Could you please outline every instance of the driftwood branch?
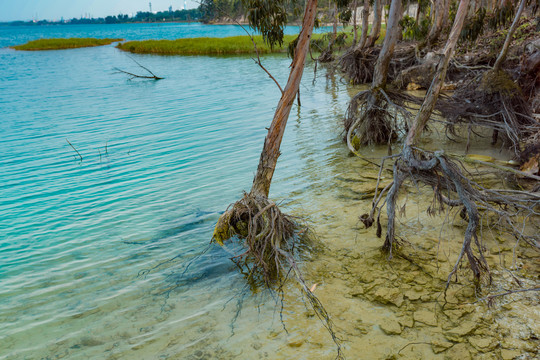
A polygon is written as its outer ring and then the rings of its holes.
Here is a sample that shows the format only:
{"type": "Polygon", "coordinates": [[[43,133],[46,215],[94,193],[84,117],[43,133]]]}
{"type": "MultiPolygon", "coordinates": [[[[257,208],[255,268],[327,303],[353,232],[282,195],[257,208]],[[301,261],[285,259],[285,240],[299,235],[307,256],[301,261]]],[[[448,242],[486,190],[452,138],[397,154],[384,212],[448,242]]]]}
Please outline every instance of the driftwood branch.
{"type": "Polygon", "coordinates": [[[129,56],[128,57],[133,61],[140,67],[150,74],[151,75],[142,75],[136,74],[120,69],[116,67],[113,69],[118,72],[126,74],[131,76],[130,80],[134,78],[140,78],[147,79],[160,80],[164,78],[156,75],[150,70],[146,67],[142,65],[133,58],[129,56]]]}

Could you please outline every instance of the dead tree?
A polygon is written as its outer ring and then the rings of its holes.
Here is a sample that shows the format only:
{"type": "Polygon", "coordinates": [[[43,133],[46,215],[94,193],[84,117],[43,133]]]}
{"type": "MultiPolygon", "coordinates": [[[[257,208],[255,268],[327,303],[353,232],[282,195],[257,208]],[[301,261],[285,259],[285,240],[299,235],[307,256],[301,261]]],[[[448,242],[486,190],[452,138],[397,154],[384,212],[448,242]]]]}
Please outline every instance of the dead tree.
{"type": "MultiPolygon", "coordinates": [[[[516,192],[516,195],[504,195],[500,192],[484,188],[466,177],[458,164],[441,151],[429,152],[416,147],[420,136],[432,114],[444,81],[450,60],[464,22],[470,0],[461,0],[451,32],[438,64],[435,76],[420,109],[409,130],[402,152],[395,157],[393,182],[386,193],[386,209],[388,217],[388,223],[383,249],[390,257],[397,248],[395,229],[396,206],[399,190],[407,179],[416,184],[423,183],[433,188],[434,196],[433,206],[428,209],[428,213],[433,214],[447,207],[461,209],[460,214],[468,223],[464,236],[462,247],[455,264],[447,279],[446,287],[448,287],[452,278],[456,273],[463,258],[467,258],[475,280],[478,285],[484,273],[484,279],[491,280],[478,235],[478,228],[482,219],[478,209],[482,209],[498,218],[500,225],[510,229],[511,234],[539,248],[538,236],[526,236],[511,220],[513,216],[521,216],[540,215],[540,197],[523,192],[516,192]],[[473,249],[473,242],[477,249],[476,255],[473,249]]],[[[376,218],[378,228],[380,228],[380,202],[383,194],[376,193],[373,202],[373,206],[370,214],[365,214],[361,218],[366,226],[371,226],[376,218]]]]}
{"type": "Polygon", "coordinates": [[[296,228],[295,223],[291,218],[281,213],[276,204],[268,199],[272,179],[280,153],[280,147],[289,114],[298,91],[308,50],[316,13],[317,0],[309,0],[306,5],[302,27],[298,40],[292,63],[288,81],[283,91],[263,146],[257,171],[255,175],[251,191],[240,200],[232,205],[220,218],[214,230],[213,239],[219,244],[236,235],[246,240],[247,250],[240,258],[252,263],[251,271],[262,275],[267,285],[279,278],[282,264],[287,262],[292,245],[296,228]]]}
{"type": "Polygon", "coordinates": [[[465,86],[458,89],[451,98],[441,102],[438,106],[438,110],[445,114],[449,122],[448,127],[451,134],[456,134],[455,128],[464,124],[468,127],[476,126],[493,130],[492,144],[496,144],[499,138],[504,145],[514,151],[516,157],[520,157],[520,146],[523,139],[540,130],[540,124],[533,118],[530,106],[518,85],[502,67],[508,53],[512,39],[527,1],[521,0],[512,24],[493,68],[478,76],[465,86]]]}
{"type": "Polygon", "coordinates": [[[352,84],[362,84],[371,82],[373,78],[373,65],[378,57],[379,49],[366,46],[368,42],[369,16],[370,0],[364,0],[362,15],[362,31],[359,42],[353,46],[338,59],[338,65],[340,69],[352,84]]]}
{"type": "Polygon", "coordinates": [[[258,166],[250,192],[244,194],[243,198],[230,206],[220,217],[215,227],[212,239],[220,245],[234,237],[242,240],[245,251],[233,258],[236,264],[246,272],[249,281],[256,286],[264,284],[269,288],[276,283],[279,291],[283,292],[283,281],[293,274],[316,314],[329,332],[337,347],[337,359],[343,358],[339,339],[335,335],[332,322],[322,304],[306,285],[299,270],[295,258],[300,238],[309,230],[291,217],[281,212],[276,204],[268,198],[273,175],[280,155],[280,147],[289,115],[299,89],[317,11],[317,0],[307,0],[302,25],[295,49],[288,80],[277,106],[273,119],[265,139],[258,166]]]}
{"type": "Polygon", "coordinates": [[[506,58],[508,51],[509,47],[516,29],[519,22],[520,17],[524,9],[527,2],[526,0],[521,0],[518,10],[517,10],[512,24],[507,34],[505,41],[497,59],[494,65],[493,70],[495,73],[501,70],[502,65],[506,58]]]}
{"type": "Polygon", "coordinates": [[[390,91],[386,87],[390,61],[393,55],[395,46],[400,36],[401,30],[399,24],[402,14],[401,1],[392,0],[390,10],[385,38],[382,47],[375,64],[372,82],[370,90],[360,92],[353,97],[348,107],[344,123],[346,135],[345,139],[349,148],[354,153],[359,145],[378,144],[386,144],[397,138],[398,133],[403,125],[397,117],[397,112],[406,117],[409,115],[400,104],[404,99],[402,94],[390,91]]]}

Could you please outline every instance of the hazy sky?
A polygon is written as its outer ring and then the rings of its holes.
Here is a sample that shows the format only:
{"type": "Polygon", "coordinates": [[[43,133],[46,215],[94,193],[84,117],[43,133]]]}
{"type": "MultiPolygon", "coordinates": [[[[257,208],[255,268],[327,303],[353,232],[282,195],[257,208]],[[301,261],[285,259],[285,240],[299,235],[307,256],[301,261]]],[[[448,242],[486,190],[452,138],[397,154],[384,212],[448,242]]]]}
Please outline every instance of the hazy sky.
{"type": "MultiPolygon", "coordinates": [[[[87,14],[93,17],[104,17],[108,15],[129,14],[134,14],[138,11],[149,11],[149,4],[150,0],[0,0],[0,21],[27,20],[36,19],[58,20],[62,17],[67,20],[74,17],[78,18],[87,14]]],[[[173,10],[184,8],[184,0],[151,0],[153,11],[160,11],[167,10],[172,4],[173,10]]],[[[187,0],[187,9],[199,6],[195,0],[187,0]]]]}

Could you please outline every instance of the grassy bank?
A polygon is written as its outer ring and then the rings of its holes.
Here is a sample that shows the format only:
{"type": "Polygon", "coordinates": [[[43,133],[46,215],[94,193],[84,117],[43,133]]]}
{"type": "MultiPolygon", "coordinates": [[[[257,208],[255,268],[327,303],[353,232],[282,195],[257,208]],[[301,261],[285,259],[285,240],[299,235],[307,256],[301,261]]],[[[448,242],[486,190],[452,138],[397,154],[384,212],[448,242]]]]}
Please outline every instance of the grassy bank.
{"type": "MultiPolygon", "coordinates": [[[[234,36],[236,37],[214,38],[203,37],[201,38],[190,38],[171,40],[156,40],[130,41],[118,44],[117,48],[127,52],[143,54],[172,55],[222,55],[249,54],[253,53],[253,44],[251,40],[248,36],[234,36]]],[[[297,35],[285,35],[282,46],[276,46],[271,49],[268,45],[264,43],[262,36],[255,36],[254,39],[260,54],[287,52],[288,44],[295,39],[297,35]]],[[[324,49],[328,44],[328,40],[324,34],[313,34],[312,39],[312,47],[314,52],[324,49]]],[[[346,42],[347,46],[352,44],[352,37],[349,33],[346,42]]],[[[378,43],[384,39],[384,28],[379,39],[378,43]]]]}
{"type": "MultiPolygon", "coordinates": [[[[253,44],[251,40],[248,36],[234,36],[236,37],[216,38],[190,38],[171,40],[159,40],[129,41],[125,43],[118,44],[117,47],[122,50],[134,53],[168,55],[215,55],[238,54],[244,54],[253,53],[253,44]]],[[[268,45],[264,43],[262,36],[255,36],[254,38],[257,48],[261,54],[280,52],[286,51],[288,44],[295,39],[295,35],[286,35],[282,46],[276,45],[272,50],[268,45]]]]}
{"type": "Polygon", "coordinates": [[[123,40],[124,39],[104,38],[106,39],[86,38],[53,38],[51,39],[42,39],[31,41],[22,45],[11,46],[12,49],[29,51],[36,50],[55,50],[76,48],[100,46],[106,45],[123,40]]]}

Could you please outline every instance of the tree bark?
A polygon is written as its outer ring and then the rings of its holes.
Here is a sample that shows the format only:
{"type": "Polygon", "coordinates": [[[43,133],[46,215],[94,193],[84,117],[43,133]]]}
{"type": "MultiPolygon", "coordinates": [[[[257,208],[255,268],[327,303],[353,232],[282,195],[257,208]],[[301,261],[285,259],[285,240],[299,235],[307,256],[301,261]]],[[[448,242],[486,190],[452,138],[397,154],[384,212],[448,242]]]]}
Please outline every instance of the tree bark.
{"type": "Polygon", "coordinates": [[[274,117],[265,140],[258,167],[251,190],[251,194],[268,197],[272,179],[280,153],[279,149],[283,136],[288,118],[291,109],[298,91],[304,68],[306,58],[313,29],[317,7],[317,0],[308,0],[306,6],[302,26],[291,67],[289,78],[278,104],[274,117]]]}
{"type": "Polygon", "coordinates": [[[434,0],[432,10],[433,18],[433,22],[428,35],[428,44],[433,44],[438,38],[442,29],[442,26],[444,14],[444,7],[443,0],[434,0]]]}
{"type": "Polygon", "coordinates": [[[353,46],[355,46],[357,42],[357,4],[357,0],[354,0],[353,3],[353,46]]]}
{"type": "Polygon", "coordinates": [[[364,0],[362,12],[362,17],[361,34],[360,39],[356,47],[355,46],[355,50],[359,50],[363,48],[366,44],[369,27],[369,16],[370,4],[370,0],[364,0]]]}
{"type": "Polygon", "coordinates": [[[389,11],[388,25],[387,26],[386,33],[382,48],[374,68],[374,73],[372,85],[372,89],[382,88],[386,85],[389,64],[393,54],[394,48],[398,40],[401,33],[399,22],[402,16],[402,0],[392,0],[389,11]]]}
{"type": "Polygon", "coordinates": [[[382,0],[374,0],[374,18],[370,35],[367,41],[366,46],[367,47],[373,47],[379,36],[381,27],[382,5],[382,0]]]}
{"type": "Polygon", "coordinates": [[[442,29],[446,29],[448,25],[449,18],[450,0],[443,0],[443,11],[442,26],[441,24],[442,29]]]}
{"type": "Polygon", "coordinates": [[[519,22],[519,20],[527,1],[526,0],[522,0],[516,13],[512,24],[509,30],[503,46],[501,50],[493,68],[494,71],[499,71],[501,68],[503,62],[505,61],[512,38],[515,31],[519,22]]]}
{"type": "Polygon", "coordinates": [[[446,74],[449,62],[460,35],[468,10],[470,0],[461,0],[456,15],[453,26],[445,47],[438,64],[436,72],[430,87],[425,97],[421,107],[415,119],[413,124],[409,130],[405,145],[407,147],[413,146],[422,132],[431,115],[445,79],[446,74]]]}

